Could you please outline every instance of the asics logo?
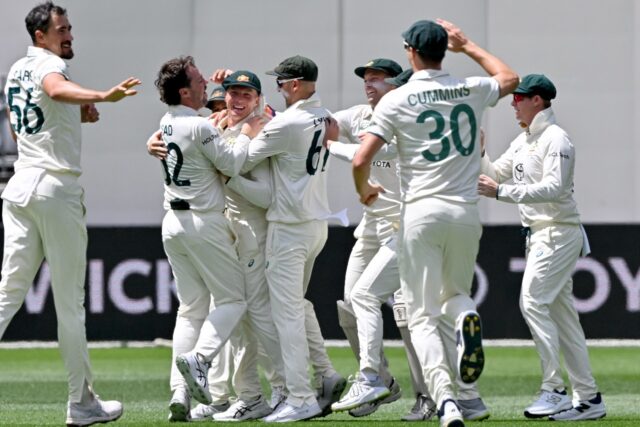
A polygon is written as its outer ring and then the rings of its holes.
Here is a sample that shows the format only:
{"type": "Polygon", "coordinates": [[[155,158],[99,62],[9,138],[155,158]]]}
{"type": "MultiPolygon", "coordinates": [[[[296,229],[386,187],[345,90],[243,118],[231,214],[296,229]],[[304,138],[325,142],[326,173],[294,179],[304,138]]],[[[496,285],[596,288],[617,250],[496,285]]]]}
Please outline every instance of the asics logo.
{"type": "Polygon", "coordinates": [[[562,398],[554,395],[549,394],[547,397],[546,402],[556,404],[562,401],[562,398]]]}

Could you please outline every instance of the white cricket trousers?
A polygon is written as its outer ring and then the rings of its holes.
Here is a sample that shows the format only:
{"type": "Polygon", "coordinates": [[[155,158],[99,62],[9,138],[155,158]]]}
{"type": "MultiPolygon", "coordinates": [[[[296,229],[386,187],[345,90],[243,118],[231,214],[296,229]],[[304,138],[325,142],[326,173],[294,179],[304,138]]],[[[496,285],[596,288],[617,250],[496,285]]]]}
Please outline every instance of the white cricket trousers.
{"type": "Polygon", "coordinates": [[[274,222],[269,222],[266,251],[266,277],[269,288],[273,318],[278,332],[284,361],[286,385],[289,391],[288,403],[295,407],[314,403],[316,399],[314,391],[311,386],[308,374],[309,356],[308,334],[311,334],[310,340],[316,341],[314,348],[326,353],[320,329],[311,303],[304,298],[310,279],[314,262],[326,242],[328,232],[326,220],[315,220],[297,224],[289,224],[274,222]]]}
{"type": "Polygon", "coordinates": [[[242,322],[241,327],[236,330],[231,338],[235,359],[235,372],[233,378],[233,384],[238,397],[245,401],[250,401],[262,394],[260,379],[257,368],[258,360],[258,343],[264,348],[269,360],[267,364],[268,380],[272,386],[284,386],[284,367],[279,339],[272,316],[268,287],[265,272],[265,252],[268,224],[264,215],[256,218],[231,218],[231,224],[238,238],[238,251],[245,278],[245,292],[247,304],[247,313],[242,322]]]}
{"type": "Polygon", "coordinates": [[[421,364],[425,381],[430,394],[440,407],[443,400],[455,397],[452,379],[456,374],[449,362],[441,334],[441,316],[445,315],[453,319],[466,310],[475,310],[475,304],[470,296],[475,263],[482,231],[476,204],[457,203],[433,198],[424,198],[413,202],[403,204],[401,227],[399,234],[398,253],[401,287],[407,306],[408,326],[414,347],[421,364]]]}
{"type": "Polygon", "coordinates": [[[240,320],[246,309],[244,290],[244,278],[235,247],[235,238],[227,218],[220,212],[209,211],[203,212],[188,210],[168,210],[165,215],[162,225],[162,236],[164,249],[175,278],[179,304],[173,338],[172,366],[170,384],[172,390],[179,386],[184,386],[184,380],[175,366],[175,357],[195,348],[201,333],[211,335],[219,351],[240,320]],[[211,297],[215,308],[210,311],[211,297]]]}
{"type": "Polygon", "coordinates": [[[383,321],[381,309],[381,305],[400,288],[400,284],[396,251],[396,241],[393,236],[384,242],[373,242],[368,239],[362,238],[357,240],[350,255],[345,283],[345,302],[352,305],[357,324],[358,339],[360,346],[360,370],[380,374],[383,368],[381,358],[383,342],[383,321]]]}
{"type": "MultiPolygon", "coordinates": [[[[85,291],[87,236],[84,207],[82,201],[82,188],[73,177],[55,190],[61,198],[32,195],[26,206],[20,207],[5,200],[3,205],[4,247],[2,274],[0,285],[0,338],[4,333],[8,324],[22,304],[42,261],[46,258],[50,269],[52,290],[57,319],[57,332],[60,350],[68,375],[69,401],[76,403],[81,401],[85,383],[90,386],[93,382],[86,338],[84,301],[85,291]]],[[[43,180],[52,179],[47,174],[43,180]]]]}
{"type": "Polygon", "coordinates": [[[538,227],[532,227],[527,250],[527,260],[521,289],[520,308],[528,325],[541,359],[542,377],[542,390],[562,389],[564,385],[561,369],[560,352],[564,357],[566,367],[573,392],[574,400],[591,400],[597,392],[597,387],[591,371],[585,337],[578,315],[574,307],[572,291],[573,286],[572,275],[583,244],[583,236],[579,225],[568,225],[556,224],[538,227]]]}

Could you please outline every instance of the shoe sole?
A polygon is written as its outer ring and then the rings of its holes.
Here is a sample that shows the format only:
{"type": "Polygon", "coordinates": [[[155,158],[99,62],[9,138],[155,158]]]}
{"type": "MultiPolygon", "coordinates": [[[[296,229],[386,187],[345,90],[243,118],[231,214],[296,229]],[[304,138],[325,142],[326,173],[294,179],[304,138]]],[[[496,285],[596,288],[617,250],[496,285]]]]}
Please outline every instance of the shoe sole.
{"type": "Polygon", "coordinates": [[[491,417],[489,412],[479,415],[469,416],[465,416],[463,411],[460,411],[463,413],[463,417],[465,421],[483,421],[491,417]]]}
{"type": "Polygon", "coordinates": [[[302,418],[291,419],[287,419],[285,420],[281,419],[267,420],[268,416],[262,419],[263,422],[271,423],[276,422],[274,423],[288,422],[303,421],[323,416],[322,415],[322,410],[319,410],[321,411],[315,414],[308,415],[302,418]]]}
{"type": "Polygon", "coordinates": [[[316,415],[313,417],[324,417],[332,413],[332,407],[331,409],[332,404],[338,401],[346,387],[347,383],[346,379],[343,378],[335,384],[332,391],[331,396],[330,404],[323,410],[322,409],[320,415],[316,415]]]}
{"type": "Polygon", "coordinates": [[[458,329],[462,350],[459,355],[458,365],[460,378],[465,383],[473,383],[477,381],[483,371],[484,363],[484,354],[482,344],[482,330],[481,321],[479,315],[473,311],[464,316],[458,329]]]}
{"type": "Polygon", "coordinates": [[[367,416],[377,411],[380,406],[384,404],[388,404],[396,401],[400,399],[402,395],[401,389],[396,393],[392,393],[390,392],[388,396],[376,401],[362,404],[357,407],[350,410],[349,415],[356,418],[367,416]],[[360,412],[356,412],[354,411],[366,405],[370,406],[369,410],[364,410],[360,412]]]}
{"type": "Polygon", "coordinates": [[[554,412],[550,413],[539,414],[541,413],[533,413],[526,411],[524,411],[524,416],[527,418],[533,419],[537,419],[541,418],[548,417],[555,415],[566,410],[569,410],[573,407],[569,406],[568,408],[559,410],[559,411],[554,412]]]}
{"type": "Polygon", "coordinates": [[[384,391],[377,395],[372,395],[368,400],[360,402],[354,402],[348,405],[334,408],[332,404],[331,408],[334,412],[338,412],[351,410],[364,405],[373,404],[380,402],[381,405],[381,401],[391,395],[391,393],[388,389],[384,391]]]}
{"type": "Polygon", "coordinates": [[[598,420],[602,419],[606,417],[606,413],[595,417],[583,418],[563,419],[557,419],[553,418],[553,415],[557,415],[558,414],[554,414],[550,416],[549,415],[549,420],[552,421],[591,421],[598,420]]]}
{"type": "Polygon", "coordinates": [[[66,421],[66,427],[84,427],[99,423],[106,423],[118,420],[122,415],[124,411],[121,411],[117,416],[113,417],[105,417],[100,419],[96,419],[79,421],[75,421],[69,422],[69,420],[66,421]]]}
{"type": "Polygon", "coordinates": [[[178,369],[182,375],[189,389],[191,396],[199,402],[205,404],[210,405],[212,401],[211,397],[207,390],[204,390],[195,380],[191,374],[191,371],[188,363],[183,357],[177,356],[175,363],[178,369]]]}
{"type": "Polygon", "coordinates": [[[170,413],[169,420],[171,422],[185,422],[189,421],[190,415],[190,411],[183,403],[179,402],[171,402],[169,406],[170,413]]]}

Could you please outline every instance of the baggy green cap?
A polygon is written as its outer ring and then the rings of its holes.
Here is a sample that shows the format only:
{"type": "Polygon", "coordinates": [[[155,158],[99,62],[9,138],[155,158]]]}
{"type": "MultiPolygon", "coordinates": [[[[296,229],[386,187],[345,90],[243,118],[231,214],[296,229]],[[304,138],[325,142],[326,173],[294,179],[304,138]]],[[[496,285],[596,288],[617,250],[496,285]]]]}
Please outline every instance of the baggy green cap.
{"type": "Polygon", "coordinates": [[[513,93],[529,96],[539,95],[541,97],[546,100],[550,100],[555,98],[557,93],[555,86],[544,74],[529,74],[522,78],[518,86],[513,93]]]}
{"type": "Polygon", "coordinates": [[[354,73],[361,78],[364,78],[364,75],[367,69],[378,70],[387,73],[390,77],[394,77],[402,72],[402,68],[399,64],[392,60],[384,58],[378,58],[370,61],[362,66],[355,68],[354,73]]]}

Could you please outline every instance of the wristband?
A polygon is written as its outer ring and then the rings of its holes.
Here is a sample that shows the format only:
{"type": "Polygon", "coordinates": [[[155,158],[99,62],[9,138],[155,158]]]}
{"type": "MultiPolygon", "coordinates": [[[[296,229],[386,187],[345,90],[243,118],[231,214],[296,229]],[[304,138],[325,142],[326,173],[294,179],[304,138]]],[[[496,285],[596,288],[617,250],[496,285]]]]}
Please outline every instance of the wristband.
{"type": "Polygon", "coordinates": [[[500,186],[498,183],[496,190],[496,197],[495,195],[496,200],[499,200],[498,194],[499,196],[499,190],[500,186]]]}

